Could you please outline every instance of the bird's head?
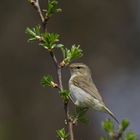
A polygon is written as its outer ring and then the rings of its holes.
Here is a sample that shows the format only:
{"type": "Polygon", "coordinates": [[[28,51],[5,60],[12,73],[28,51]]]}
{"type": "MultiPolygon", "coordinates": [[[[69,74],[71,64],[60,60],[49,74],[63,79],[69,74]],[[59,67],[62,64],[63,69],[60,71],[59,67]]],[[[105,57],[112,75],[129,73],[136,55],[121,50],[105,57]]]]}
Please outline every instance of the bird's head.
{"type": "Polygon", "coordinates": [[[88,75],[86,76],[91,75],[89,67],[82,63],[73,63],[69,65],[70,69],[71,75],[75,75],[73,74],[80,75],[78,74],[83,75],[88,75]]]}

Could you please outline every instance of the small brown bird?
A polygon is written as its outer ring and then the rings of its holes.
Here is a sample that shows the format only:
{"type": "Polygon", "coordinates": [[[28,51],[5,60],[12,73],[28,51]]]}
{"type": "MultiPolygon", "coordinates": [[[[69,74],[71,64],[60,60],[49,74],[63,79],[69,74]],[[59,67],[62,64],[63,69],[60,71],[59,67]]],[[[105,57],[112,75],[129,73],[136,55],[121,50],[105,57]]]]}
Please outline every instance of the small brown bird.
{"type": "Polygon", "coordinates": [[[69,66],[70,68],[71,76],[69,82],[69,87],[71,94],[71,98],[74,103],[76,106],[85,107],[90,107],[98,111],[104,112],[109,114],[118,124],[119,122],[114,115],[106,106],[103,101],[101,96],[100,96],[99,92],[94,83],[92,79],[91,74],[89,67],[82,63],[74,63],[69,66]]]}

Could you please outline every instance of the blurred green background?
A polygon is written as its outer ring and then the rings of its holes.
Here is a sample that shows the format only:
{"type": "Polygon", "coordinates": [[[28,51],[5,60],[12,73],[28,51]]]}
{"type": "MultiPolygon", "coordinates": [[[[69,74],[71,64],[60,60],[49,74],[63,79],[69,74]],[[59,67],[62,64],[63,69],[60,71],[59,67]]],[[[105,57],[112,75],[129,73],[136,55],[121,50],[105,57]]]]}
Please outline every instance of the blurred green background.
{"type": "MultiPolygon", "coordinates": [[[[60,1],[60,7],[63,9],[63,13],[55,16],[49,21],[48,28],[49,32],[55,32],[60,34],[62,43],[68,48],[73,44],[80,44],[82,49],[84,50],[84,57],[80,60],[88,65],[92,70],[94,80],[105,101],[108,106],[116,115],[119,120],[126,118],[130,120],[131,124],[130,129],[140,135],[140,127],[139,123],[140,113],[139,107],[140,103],[140,93],[140,36],[140,1],[136,0],[69,0],[60,1]]],[[[62,102],[56,90],[43,88],[40,84],[40,80],[44,74],[50,73],[56,77],[53,64],[46,50],[38,47],[36,43],[32,44],[27,43],[27,35],[25,35],[25,31],[26,27],[31,27],[41,22],[36,12],[26,0],[18,1],[10,1],[6,0],[1,2],[0,7],[0,33],[0,85],[0,140],[51,140],[56,139],[56,130],[64,126],[64,114],[62,102]]],[[[108,115],[90,110],[88,114],[90,121],[89,125],[84,125],[80,124],[75,130],[76,139],[83,140],[99,140],[100,136],[104,134],[101,128],[101,121],[109,117],[108,115]]],[[[66,88],[70,74],[67,69],[63,71],[63,79],[66,88]]],[[[41,0],[41,6],[45,8],[46,0],[41,0]]]]}

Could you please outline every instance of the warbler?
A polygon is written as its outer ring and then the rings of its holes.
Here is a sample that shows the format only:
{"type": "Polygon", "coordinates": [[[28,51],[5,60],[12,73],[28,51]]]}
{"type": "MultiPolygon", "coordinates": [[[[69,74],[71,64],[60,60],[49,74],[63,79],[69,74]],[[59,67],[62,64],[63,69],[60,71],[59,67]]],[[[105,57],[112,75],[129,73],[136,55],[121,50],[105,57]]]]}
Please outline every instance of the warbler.
{"type": "Polygon", "coordinates": [[[98,111],[104,112],[108,114],[119,124],[119,122],[116,118],[114,114],[109,110],[103,101],[103,100],[100,94],[93,81],[91,76],[91,72],[88,66],[82,63],[74,63],[69,65],[71,76],[69,82],[69,87],[71,98],[75,105],[81,107],[83,107],[92,108],[98,111]]]}

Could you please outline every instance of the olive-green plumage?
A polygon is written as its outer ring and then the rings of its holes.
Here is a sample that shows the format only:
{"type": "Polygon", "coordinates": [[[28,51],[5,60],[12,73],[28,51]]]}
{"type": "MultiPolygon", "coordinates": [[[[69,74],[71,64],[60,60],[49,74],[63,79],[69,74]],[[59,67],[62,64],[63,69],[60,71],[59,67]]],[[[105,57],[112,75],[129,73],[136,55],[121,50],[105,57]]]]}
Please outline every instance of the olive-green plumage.
{"type": "Polygon", "coordinates": [[[69,81],[69,87],[71,94],[72,101],[78,106],[91,107],[95,109],[96,110],[101,111],[107,113],[113,117],[117,122],[118,124],[119,122],[115,117],[113,113],[107,108],[103,101],[101,96],[100,96],[99,92],[94,83],[92,79],[90,69],[85,64],[81,63],[74,63],[70,65],[70,67],[71,77],[69,81]]]}

